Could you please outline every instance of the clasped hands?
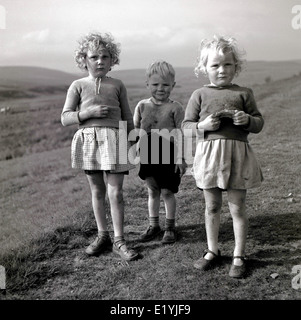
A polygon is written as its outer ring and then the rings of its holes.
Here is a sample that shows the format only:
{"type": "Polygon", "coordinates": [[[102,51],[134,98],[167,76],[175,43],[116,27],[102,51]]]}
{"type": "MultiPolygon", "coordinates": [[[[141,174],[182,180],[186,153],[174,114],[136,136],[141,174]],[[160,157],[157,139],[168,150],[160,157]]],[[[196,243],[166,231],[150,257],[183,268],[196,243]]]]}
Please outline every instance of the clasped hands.
{"type": "MultiPolygon", "coordinates": [[[[202,129],[206,131],[215,131],[219,129],[221,122],[221,117],[215,114],[212,114],[202,121],[198,123],[197,127],[198,129],[202,129]]],[[[240,125],[238,126],[248,125],[249,121],[249,115],[243,111],[239,111],[235,110],[235,113],[231,116],[234,125],[240,125]]]]}

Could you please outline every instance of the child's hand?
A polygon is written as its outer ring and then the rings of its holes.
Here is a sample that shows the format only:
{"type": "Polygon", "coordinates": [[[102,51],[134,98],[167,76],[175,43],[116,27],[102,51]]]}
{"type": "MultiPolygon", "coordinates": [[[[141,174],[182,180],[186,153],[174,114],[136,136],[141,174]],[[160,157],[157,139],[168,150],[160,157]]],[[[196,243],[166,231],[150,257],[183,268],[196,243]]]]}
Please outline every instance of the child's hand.
{"type": "Polygon", "coordinates": [[[102,105],[95,105],[90,107],[89,108],[89,114],[91,118],[105,118],[108,114],[109,110],[108,106],[102,105]]]}
{"type": "Polygon", "coordinates": [[[234,125],[247,125],[249,122],[249,115],[247,114],[243,111],[240,111],[236,112],[233,116],[233,121],[234,125]]]}
{"type": "Polygon", "coordinates": [[[217,117],[212,114],[205,119],[201,122],[199,122],[197,127],[198,129],[202,129],[206,131],[215,131],[219,129],[221,121],[220,121],[219,117],[217,117]]]}
{"type": "Polygon", "coordinates": [[[176,164],[175,169],[175,173],[179,171],[180,175],[181,178],[184,174],[185,174],[187,166],[186,162],[184,161],[186,160],[182,160],[182,163],[178,164],[176,164]]]}

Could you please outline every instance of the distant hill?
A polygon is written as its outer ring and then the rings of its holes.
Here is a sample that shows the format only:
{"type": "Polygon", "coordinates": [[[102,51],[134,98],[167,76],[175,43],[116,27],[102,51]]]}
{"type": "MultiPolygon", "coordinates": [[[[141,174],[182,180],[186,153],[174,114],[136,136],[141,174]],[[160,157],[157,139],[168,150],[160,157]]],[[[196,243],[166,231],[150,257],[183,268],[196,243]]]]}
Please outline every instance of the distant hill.
{"type": "MultiPolygon", "coordinates": [[[[73,74],[57,70],[38,67],[18,66],[0,66],[0,99],[29,97],[44,94],[51,94],[58,91],[65,91],[72,81],[86,75],[83,73],[73,74]]],[[[241,85],[249,86],[286,78],[301,74],[301,59],[294,61],[251,61],[247,63],[246,68],[235,82],[241,85]]],[[[191,89],[197,88],[209,81],[204,77],[197,78],[194,74],[194,66],[190,67],[175,67],[176,73],[177,91],[188,87],[191,89]]],[[[108,75],[121,79],[129,89],[136,88],[145,88],[145,69],[133,69],[131,70],[123,70],[111,71],[108,75]]]]}
{"type": "MultiPolygon", "coordinates": [[[[246,86],[253,86],[257,84],[263,84],[263,83],[292,77],[292,76],[301,74],[301,60],[296,60],[292,61],[248,61],[238,78],[234,79],[235,83],[246,86]]],[[[208,83],[208,79],[203,76],[196,78],[194,71],[194,66],[190,67],[175,67],[177,86],[182,87],[197,88],[201,85],[208,83]]],[[[135,69],[133,70],[124,70],[112,71],[110,74],[122,80],[129,87],[134,87],[136,86],[145,87],[145,69],[135,69]]]]}
{"type": "Polygon", "coordinates": [[[241,73],[238,79],[239,84],[246,85],[251,85],[260,84],[281,79],[286,79],[296,75],[301,75],[301,60],[293,60],[291,61],[253,61],[247,62],[245,69],[241,73]]]}
{"type": "Polygon", "coordinates": [[[61,71],[38,67],[16,66],[0,67],[0,100],[12,99],[27,98],[48,94],[52,94],[55,92],[65,92],[71,82],[80,77],[80,76],[61,71]]]}
{"type": "Polygon", "coordinates": [[[38,86],[56,86],[69,84],[74,80],[80,76],[57,70],[50,69],[38,67],[16,66],[2,66],[0,69],[0,86],[11,87],[15,87],[30,88],[38,86]]]}

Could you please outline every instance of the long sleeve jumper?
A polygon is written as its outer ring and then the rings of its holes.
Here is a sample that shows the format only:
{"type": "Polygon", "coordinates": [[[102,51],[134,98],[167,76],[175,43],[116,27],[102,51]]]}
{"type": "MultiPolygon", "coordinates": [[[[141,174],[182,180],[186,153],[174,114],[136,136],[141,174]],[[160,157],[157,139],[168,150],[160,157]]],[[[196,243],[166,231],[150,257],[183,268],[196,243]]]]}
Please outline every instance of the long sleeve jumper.
{"type": "Polygon", "coordinates": [[[198,123],[206,119],[209,115],[221,110],[225,109],[243,111],[249,115],[249,123],[244,126],[240,126],[234,125],[232,119],[224,118],[221,119],[221,124],[218,130],[214,131],[208,131],[204,132],[204,135],[198,135],[201,140],[228,139],[238,140],[246,142],[249,132],[256,133],[261,131],[264,125],[264,121],[262,116],[258,109],[251,89],[234,85],[223,87],[216,87],[208,85],[193,92],[187,106],[184,119],[182,123],[182,128],[184,131],[188,129],[191,130],[190,134],[197,135],[198,130],[197,127],[198,123]]]}
{"type": "Polygon", "coordinates": [[[61,116],[61,121],[64,126],[78,124],[79,128],[101,126],[113,127],[118,128],[119,126],[119,121],[127,121],[127,129],[129,133],[134,128],[133,121],[133,117],[128,103],[127,92],[125,87],[121,80],[108,77],[102,79],[89,76],[73,82],[68,89],[65,104],[61,116]],[[80,122],[78,116],[78,112],[86,109],[94,105],[105,105],[109,107],[109,114],[104,118],[91,118],[84,121],[80,122]]]}

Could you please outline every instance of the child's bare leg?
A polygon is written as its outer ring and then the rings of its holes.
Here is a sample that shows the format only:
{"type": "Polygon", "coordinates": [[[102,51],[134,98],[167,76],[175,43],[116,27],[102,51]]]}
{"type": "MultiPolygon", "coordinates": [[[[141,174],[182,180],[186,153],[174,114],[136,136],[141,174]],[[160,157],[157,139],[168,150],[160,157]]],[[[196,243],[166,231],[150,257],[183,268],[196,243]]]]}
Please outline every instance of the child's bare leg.
{"type": "Polygon", "coordinates": [[[108,187],[107,185],[108,192],[108,196],[110,204],[110,208],[112,219],[113,226],[114,230],[114,236],[116,237],[120,236],[123,237],[124,233],[124,214],[123,191],[123,186],[124,174],[120,173],[113,173],[115,174],[108,173],[107,176],[108,187]]]}
{"type": "Polygon", "coordinates": [[[152,217],[159,217],[160,199],[161,190],[160,189],[157,183],[153,177],[147,177],[145,180],[147,185],[148,191],[148,204],[149,216],[152,217]]]}
{"type": "Polygon", "coordinates": [[[108,197],[109,197],[111,213],[114,231],[114,237],[113,252],[117,254],[124,260],[130,261],[136,259],[139,254],[132,249],[128,249],[124,236],[124,212],[123,191],[123,187],[124,173],[117,173],[113,174],[107,173],[108,191],[108,197]]]}
{"type": "MultiPolygon", "coordinates": [[[[222,191],[218,188],[211,189],[203,189],[205,200],[206,205],[205,214],[205,221],[208,249],[213,252],[217,255],[218,253],[218,240],[220,221],[220,215],[222,204],[222,191]]],[[[205,259],[210,260],[214,258],[214,255],[210,253],[205,254],[205,259]]]]}
{"type": "Polygon", "coordinates": [[[166,218],[169,219],[175,219],[176,209],[176,200],[175,196],[173,192],[167,189],[162,189],[161,191],[163,202],[164,200],[166,214],[166,218]]]}
{"type": "MultiPolygon", "coordinates": [[[[246,190],[235,190],[231,189],[233,190],[228,190],[228,200],[230,212],[232,216],[233,222],[233,228],[234,232],[235,242],[234,256],[245,256],[245,251],[246,243],[248,228],[248,219],[245,208],[246,190]]],[[[234,259],[234,265],[242,265],[243,261],[239,259],[234,259]]]]}
{"type": "Polygon", "coordinates": [[[92,205],[95,218],[98,230],[101,231],[107,231],[107,223],[105,207],[105,200],[106,188],[103,177],[103,173],[101,170],[99,173],[95,173],[89,174],[86,175],[90,186],[92,198],[92,205]]]}
{"type": "Polygon", "coordinates": [[[162,189],[161,192],[162,196],[165,206],[166,215],[165,224],[165,230],[164,235],[162,241],[163,244],[170,244],[175,242],[176,240],[175,224],[176,208],[176,199],[175,194],[171,191],[167,189],[162,189]]]}
{"type": "Polygon", "coordinates": [[[160,198],[161,190],[157,183],[153,177],[148,177],[145,179],[147,184],[148,192],[148,201],[149,221],[149,225],[146,231],[145,231],[140,235],[139,240],[139,241],[144,242],[150,241],[156,237],[161,231],[161,229],[159,223],[159,218],[160,198]]]}
{"type": "Polygon", "coordinates": [[[103,171],[98,171],[100,172],[87,174],[87,178],[90,186],[92,197],[92,205],[95,218],[98,230],[98,234],[96,238],[86,249],[86,253],[89,255],[96,255],[101,253],[111,246],[111,241],[109,233],[107,229],[107,223],[105,205],[105,200],[106,188],[103,177],[103,171]]]}

